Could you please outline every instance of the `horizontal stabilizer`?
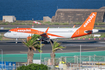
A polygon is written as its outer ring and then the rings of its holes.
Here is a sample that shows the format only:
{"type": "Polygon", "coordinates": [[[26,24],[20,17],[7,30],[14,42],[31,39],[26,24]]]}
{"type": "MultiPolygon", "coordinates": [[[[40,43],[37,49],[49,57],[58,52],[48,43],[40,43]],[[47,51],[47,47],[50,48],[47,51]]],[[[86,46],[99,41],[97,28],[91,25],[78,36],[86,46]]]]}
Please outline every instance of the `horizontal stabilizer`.
{"type": "Polygon", "coordinates": [[[84,32],[87,33],[88,33],[88,34],[93,32],[91,31],[93,30],[88,30],[84,32]]]}

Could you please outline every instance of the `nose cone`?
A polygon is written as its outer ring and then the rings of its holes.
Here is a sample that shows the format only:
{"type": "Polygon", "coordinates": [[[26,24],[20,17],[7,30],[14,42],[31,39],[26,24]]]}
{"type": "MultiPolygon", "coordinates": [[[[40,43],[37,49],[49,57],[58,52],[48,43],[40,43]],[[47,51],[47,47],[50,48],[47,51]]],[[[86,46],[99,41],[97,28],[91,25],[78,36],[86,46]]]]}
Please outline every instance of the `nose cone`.
{"type": "Polygon", "coordinates": [[[4,35],[4,37],[7,37],[8,36],[6,32],[4,35]]]}

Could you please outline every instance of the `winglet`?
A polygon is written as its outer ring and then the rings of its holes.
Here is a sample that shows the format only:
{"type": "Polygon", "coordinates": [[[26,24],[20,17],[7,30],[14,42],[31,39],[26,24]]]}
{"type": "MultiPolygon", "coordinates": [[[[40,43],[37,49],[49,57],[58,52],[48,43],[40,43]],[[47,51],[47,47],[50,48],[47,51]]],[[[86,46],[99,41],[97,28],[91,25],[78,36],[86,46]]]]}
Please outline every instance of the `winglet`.
{"type": "Polygon", "coordinates": [[[75,28],[75,25],[72,27],[75,28]]]}
{"type": "Polygon", "coordinates": [[[45,32],[46,34],[48,32],[49,28],[49,26],[45,32]]]}

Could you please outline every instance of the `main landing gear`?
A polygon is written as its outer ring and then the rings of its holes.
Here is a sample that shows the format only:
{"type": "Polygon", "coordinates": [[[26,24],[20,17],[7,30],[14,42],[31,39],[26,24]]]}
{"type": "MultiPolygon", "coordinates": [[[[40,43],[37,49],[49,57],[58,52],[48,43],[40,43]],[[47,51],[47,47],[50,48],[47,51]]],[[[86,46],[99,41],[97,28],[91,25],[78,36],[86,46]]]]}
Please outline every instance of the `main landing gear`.
{"type": "Polygon", "coordinates": [[[53,43],[54,43],[52,39],[48,40],[42,42],[45,44],[50,44],[50,40],[52,44],[53,43]]]}

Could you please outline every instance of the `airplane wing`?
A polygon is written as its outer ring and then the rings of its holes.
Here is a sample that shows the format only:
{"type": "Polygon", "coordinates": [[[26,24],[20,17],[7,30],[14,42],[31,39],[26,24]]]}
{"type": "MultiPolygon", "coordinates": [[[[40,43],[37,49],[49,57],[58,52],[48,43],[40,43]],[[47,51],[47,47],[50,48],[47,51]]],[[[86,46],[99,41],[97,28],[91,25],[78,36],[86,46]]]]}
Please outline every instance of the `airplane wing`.
{"type": "Polygon", "coordinates": [[[49,29],[49,26],[46,31],[42,34],[39,35],[43,37],[40,39],[44,40],[48,40],[49,38],[47,34],[47,33],[49,29]]]}
{"type": "Polygon", "coordinates": [[[42,40],[47,40],[51,37],[48,36],[58,37],[65,38],[62,36],[57,35],[50,33],[48,33],[49,27],[48,27],[46,31],[42,34],[39,35],[42,36],[42,40]]]}

